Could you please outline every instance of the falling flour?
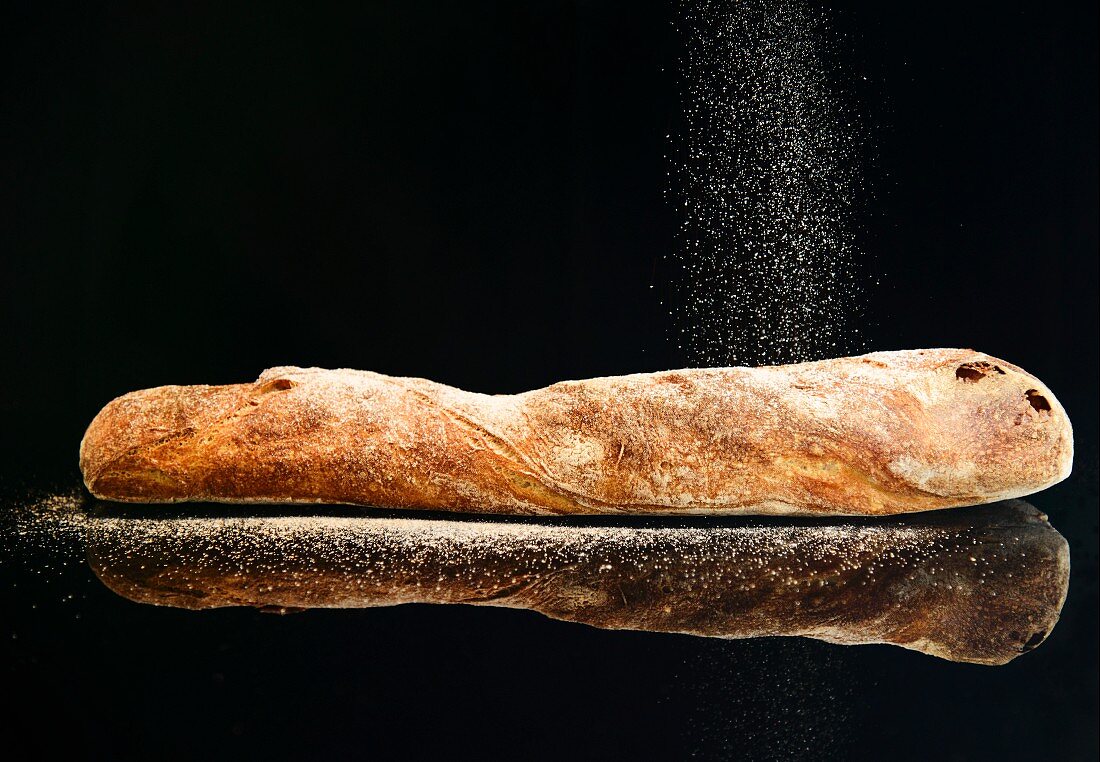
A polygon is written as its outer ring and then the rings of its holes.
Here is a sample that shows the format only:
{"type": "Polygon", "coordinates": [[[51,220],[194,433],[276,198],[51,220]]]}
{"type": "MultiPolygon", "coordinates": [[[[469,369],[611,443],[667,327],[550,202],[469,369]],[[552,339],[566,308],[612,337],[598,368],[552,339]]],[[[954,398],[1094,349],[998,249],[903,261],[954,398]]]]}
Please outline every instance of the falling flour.
{"type": "Polygon", "coordinates": [[[672,261],[677,271],[669,306],[676,344],[692,364],[719,366],[797,362],[855,353],[865,347],[855,322],[862,316],[855,215],[863,196],[861,157],[865,144],[857,115],[849,105],[836,68],[827,62],[833,36],[822,14],[795,0],[687,0],[679,4],[674,22],[683,46],[678,67],[683,116],[678,130],[669,135],[672,186],[668,191],[681,219],[672,261]]]}

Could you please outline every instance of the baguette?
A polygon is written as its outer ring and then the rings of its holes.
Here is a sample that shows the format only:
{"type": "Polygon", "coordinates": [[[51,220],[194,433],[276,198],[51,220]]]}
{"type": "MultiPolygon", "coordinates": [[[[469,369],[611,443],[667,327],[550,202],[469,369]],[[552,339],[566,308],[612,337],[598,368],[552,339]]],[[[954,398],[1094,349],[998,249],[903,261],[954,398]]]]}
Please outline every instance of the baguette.
{"type": "Polygon", "coordinates": [[[695,527],[648,520],[649,526],[574,526],[560,524],[323,516],[132,518],[102,512],[88,521],[88,560],[105,586],[133,601],[191,609],[248,606],[282,612],[299,609],[376,607],[410,603],[457,603],[529,609],[553,618],[604,628],[672,632],[714,637],[803,636],[844,644],[890,643],[955,661],[1001,665],[1040,644],[1056,624],[1069,584],[1068,543],[1037,510],[1022,501],[890,519],[851,519],[825,523],[781,519],[757,526],[694,520],[695,527]]]}
{"type": "Polygon", "coordinates": [[[129,393],[109,403],[93,420],[81,444],[80,464],[87,488],[98,498],[125,502],[337,503],[509,514],[748,514],[883,515],[971,505],[1027,495],[1062,480],[1071,470],[1073,443],[1070,422],[1055,396],[1035,377],[1004,361],[968,350],[934,349],[890,352],[777,367],[695,369],[570,381],[513,396],[471,393],[423,379],[391,377],[364,371],[282,367],[266,370],[255,383],[220,386],[168,386],[129,393]]]}

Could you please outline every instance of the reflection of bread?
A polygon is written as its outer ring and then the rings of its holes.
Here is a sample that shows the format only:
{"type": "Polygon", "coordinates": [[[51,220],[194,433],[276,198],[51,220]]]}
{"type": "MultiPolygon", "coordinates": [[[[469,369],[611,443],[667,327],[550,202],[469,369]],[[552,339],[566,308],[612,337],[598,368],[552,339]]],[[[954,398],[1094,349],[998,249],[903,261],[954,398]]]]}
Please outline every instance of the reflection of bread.
{"type": "Polygon", "coordinates": [[[1018,500],[1003,504],[890,520],[850,520],[839,524],[803,523],[639,527],[573,526],[473,521],[315,517],[185,519],[100,518],[90,521],[88,553],[91,566],[107,587],[134,601],[195,609],[242,605],[278,609],[382,606],[416,602],[477,604],[530,609],[555,618],[607,628],[661,631],[733,638],[778,635],[801,635],[844,644],[892,643],[953,660],[1000,665],[1040,643],[1056,623],[1068,583],[1068,545],[1034,508],[1018,500]]]}
{"type": "Polygon", "coordinates": [[[1072,432],[1064,410],[1044,384],[1012,364],[967,350],[942,349],[882,353],[782,367],[699,369],[564,382],[523,394],[494,396],[466,392],[422,379],[389,377],[364,371],[281,368],[268,370],[253,384],[154,388],[125,395],[108,404],[92,422],[81,445],[81,465],[88,488],[99,498],[127,501],[330,502],[507,513],[744,513],[889,514],[974,504],[1028,494],[1065,478],[1072,462],[1072,432]]]}

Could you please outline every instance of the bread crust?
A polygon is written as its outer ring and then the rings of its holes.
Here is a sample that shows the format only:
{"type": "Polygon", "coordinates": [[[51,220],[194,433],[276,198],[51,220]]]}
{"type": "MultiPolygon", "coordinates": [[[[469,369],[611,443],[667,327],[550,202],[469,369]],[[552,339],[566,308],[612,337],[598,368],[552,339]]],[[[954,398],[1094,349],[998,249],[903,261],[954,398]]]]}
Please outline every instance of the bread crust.
{"type": "Polygon", "coordinates": [[[645,526],[599,526],[562,523],[342,516],[144,517],[107,512],[88,521],[88,563],[106,586],[133,601],[191,609],[246,606],[281,612],[311,608],[359,608],[414,603],[456,603],[529,609],[553,618],[605,628],[681,633],[714,637],[803,636],[844,644],[890,643],[955,661],[1001,665],[1040,644],[1057,622],[1069,581],[1068,544],[1039,511],[1020,500],[1001,504],[890,519],[786,520],[647,520],[645,526]]]}
{"type": "Polygon", "coordinates": [[[584,514],[588,513],[882,515],[971,505],[1027,495],[1064,479],[1071,470],[1073,442],[1070,420],[1052,392],[1035,377],[1005,361],[972,350],[932,349],[888,352],[776,367],[691,369],[563,382],[522,394],[491,395],[468,392],[423,379],[392,377],[365,371],[280,367],[266,370],[255,383],[221,386],[166,386],[129,393],[109,403],[90,424],[80,447],[80,464],[88,490],[101,499],[130,502],[319,502],[509,514],[584,514]]]}

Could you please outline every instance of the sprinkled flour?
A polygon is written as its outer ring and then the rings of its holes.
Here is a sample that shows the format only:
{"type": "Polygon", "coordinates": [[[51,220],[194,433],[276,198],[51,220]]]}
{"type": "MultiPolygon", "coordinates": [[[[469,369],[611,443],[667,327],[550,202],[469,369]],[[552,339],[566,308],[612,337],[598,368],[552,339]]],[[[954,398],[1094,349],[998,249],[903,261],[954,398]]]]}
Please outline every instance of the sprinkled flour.
{"type": "Polygon", "coordinates": [[[833,35],[822,14],[797,0],[685,0],[679,4],[675,24],[683,45],[678,65],[682,106],[682,125],[670,136],[670,199],[678,209],[680,222],[673,259],[678,270],[671,307],[676,343],[691,363],[714,366],[790,363],[856,353],[865,346],[853,322],[861,316],[854,215],[864,190],[859,162],[863,142],[856,113],[847,105],[838,74],[825,63],[833,35]]]}

